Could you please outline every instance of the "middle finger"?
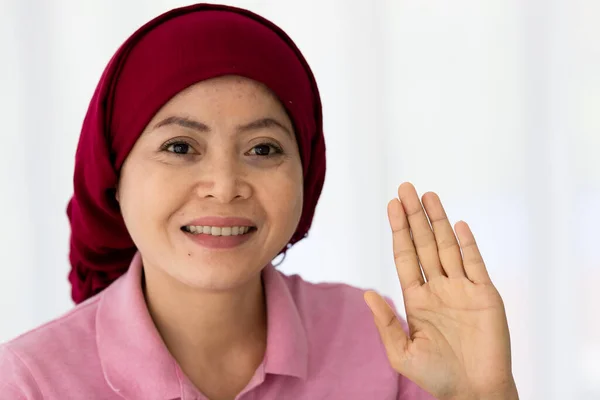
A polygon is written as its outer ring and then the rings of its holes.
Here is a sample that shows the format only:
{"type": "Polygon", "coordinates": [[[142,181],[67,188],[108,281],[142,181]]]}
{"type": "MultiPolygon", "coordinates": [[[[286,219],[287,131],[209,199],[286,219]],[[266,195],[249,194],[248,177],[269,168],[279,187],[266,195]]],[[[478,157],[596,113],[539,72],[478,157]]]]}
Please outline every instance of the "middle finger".
{"type": "Polygon", "coordinates": [[[410,227],[416,251],[427,281],[432,279],[437,276],[444,276],[444,272],[439,258],[436,240],[420,200],[414,187],[411,183],[405,182],[398,188],[398,194],[405,211],[410,227]]]}
{"type": "Polygon", "coordinates": [[[452,227],[439,197],[436,193],[430,192],[422,196],[422,203],[426,211],[432,227],[437,245],[439,258],[443,269],[448,277],[453,278],[460,278],[465,276],[460,248],[452,227]]]}

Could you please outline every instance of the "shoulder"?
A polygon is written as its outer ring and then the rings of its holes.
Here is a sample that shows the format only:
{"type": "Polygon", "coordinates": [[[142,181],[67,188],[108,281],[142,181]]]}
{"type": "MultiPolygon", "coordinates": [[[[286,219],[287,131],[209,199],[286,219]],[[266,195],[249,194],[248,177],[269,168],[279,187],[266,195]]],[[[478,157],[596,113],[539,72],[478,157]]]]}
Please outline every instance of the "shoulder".
{"type": "MultiPolygon", "coordinates": [[[[372,328],[367,330],[366,334],[376,333],[372,314],[364,300],[365,289],[342,283],[313,283],[305,280],[297,274],[289,275],[281,274],[284,279],[300,313],[306,322],[324,322],[328,325],[338,326],[347,324],[356,325],[367,325],[372,328]]],[[[389,304],[395,309],[394,305],[390,298],[385,297],[389,304]]],[[[400,317],[401,321],[406,328],[406,322],[400,317]]]]}
{"type": "MultiPolygon", "coordinates": [[[[364,300],[364,289],[341,283],[309,283],[297,275],[284,275],[284,279],[293,298],[305,328],[310,349],[312,369],[319,371],[320,376],[326,376],[328,380],[360,392],[360,382],[371,381],[383,390],[389,388],[387,393],[396,393],[398,382],[398,375],[390,366],[385,350],[374,323],[372,314],[364,300]]],[[[387,398],[382,392],[380,398],[387,398]]]]}
{"type": "Polygon", "coordinates": [[[96,296],[75,307],[64,314],[29,331],[24,333],[8,342],[3,345],[15,352],[24,354],[42,351],[47,354],[59,350],[65,350],[64,347],[72,348],[80,345],[84,342],[93,338],[93,334],[95,330],[95,319],[98,302],[100,296],[96,296]]]}
{"type": "Polygon", "coordinates": [[[95,332],[95,317],[99,296],[95,296],[61,316],[50,321],[7,342],[0,345],[0,393],[15,392],[14,399],[35,399],[42,398],[42,388],[49,382],[65,374],[72,375],[79,367],[91,364],[96,357],[89,357],[96,353],[95,332]]]}
{"type": "MultiPolygon", "coordinates": [[[[366,390],[364,398],[420,399],[433,400],[431,396],[405,377],[397,374],[390,366],[385,350],[374,323],[372,314],[362,297],[367,290],[342,283],[313,283],[306,281],[298,275],[286,275],[282,274],[302,318],[310,344],[312,359],[311,364],[318,369],[321,374],[327,375],[327,382],[339,382],[351,393],[359,393],[366,390]],[[363,383],[367,381],[373,383],[370,390],[363,383]]],[[[404,318],[397,313],[397,309],[391,299],[384,296],[386,300],[394,309],[404,329],[408,333],[408,326],[404,318]]]]}
{"type": "Polygon", "coordinates": [[[30,370],[17,353],[12,350],[7,343],[0,345],[0,392],[4,395],[10,395],[10,399],[41,399],[42,397],[37,383],[30,370]]]}

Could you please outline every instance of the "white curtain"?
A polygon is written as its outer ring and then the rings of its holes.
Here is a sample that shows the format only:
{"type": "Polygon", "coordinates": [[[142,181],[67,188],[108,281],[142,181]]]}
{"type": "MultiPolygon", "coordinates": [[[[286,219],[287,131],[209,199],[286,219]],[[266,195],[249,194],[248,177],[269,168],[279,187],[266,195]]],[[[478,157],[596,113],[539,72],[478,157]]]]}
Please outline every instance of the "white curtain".
{"type": "MultiPolygon", "coordinates": [[[[333,0],[241,0],[228,2],[264,15],[286,30],[302,50],[314,70],[323,97],[328,159],[326,182],[310,236],[293,248],[280,268],[313,281],[340,281],[366,288],[375,288],[392,297],[402,312],[401,292],[395,274],[385,208],[400,182],[412,181],[420,192],[438,191],[453,222],[463,218],[473,227],[491,274],[505,301],[512,335],[514,372],[522,399],[600,399],[600,261],[596,251],[600,237],[600,70],[600,3],[596,0],[379,0],[371,1],[333,0]]],[[[0,0],[0,207],[2,211],[0,299],[0,341],[5,341],[71,309],[67,254],[69,231],[65,208],[72,189],[73,160],[81,122],[98,79],[110,56],[127,36],[153,16],[187,2],[171,0],[97,1],[0,0]]]]}

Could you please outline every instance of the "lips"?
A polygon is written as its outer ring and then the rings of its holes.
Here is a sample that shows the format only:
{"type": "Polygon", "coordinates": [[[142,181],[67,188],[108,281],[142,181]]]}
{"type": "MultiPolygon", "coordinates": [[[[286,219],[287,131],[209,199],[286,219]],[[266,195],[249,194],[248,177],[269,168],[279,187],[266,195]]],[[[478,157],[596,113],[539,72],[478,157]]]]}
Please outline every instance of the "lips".
{"type": "Polygon", "coordinates": [[[245,227],[256,228],[256,224],[251,220],[247,218],[241,217],[231,216],[229,217],[213,216],[204,217],[198,218],[188,222],[185,226],[196,226],[225,227],[245,227]]]}
{"type": "Polygon", "coordinates": [[[235,226],[231,227],[227,226],[222,227],[212,226],[203,226],[189,225],[182,228],[184,232],[195,234],[202,234],[216,236],[230,236],[243,235],[256,228],[245,226],[235,226]]]}
{"type": "Polygon", "coordinates": [[[207,216],[190,221],[185,225],[181,227],[182,232],[196,244],[209,249],[231,249],[241,245],[254,237],[257,230],[256,224],[248,218],[238,217],[207,216]]]}

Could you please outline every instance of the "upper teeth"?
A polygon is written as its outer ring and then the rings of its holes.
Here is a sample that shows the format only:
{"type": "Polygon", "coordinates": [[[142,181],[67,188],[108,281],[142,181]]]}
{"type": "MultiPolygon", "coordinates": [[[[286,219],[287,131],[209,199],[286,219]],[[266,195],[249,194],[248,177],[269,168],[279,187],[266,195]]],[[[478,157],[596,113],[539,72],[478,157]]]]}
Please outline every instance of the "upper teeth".
{"type": "Polygon", "coordinates": [[[239,235],[247,233],[250,227],[246,226],[222,227],[208,226],[186,226],[185,229],[191,233],[200,234],[200,233],[213,235],[214,236],[226,236],[239,235]]]}

